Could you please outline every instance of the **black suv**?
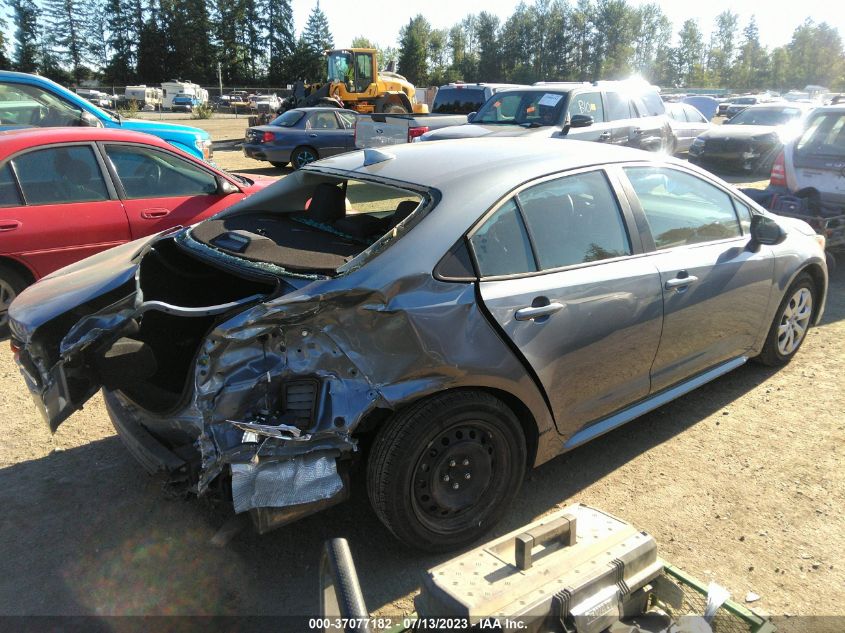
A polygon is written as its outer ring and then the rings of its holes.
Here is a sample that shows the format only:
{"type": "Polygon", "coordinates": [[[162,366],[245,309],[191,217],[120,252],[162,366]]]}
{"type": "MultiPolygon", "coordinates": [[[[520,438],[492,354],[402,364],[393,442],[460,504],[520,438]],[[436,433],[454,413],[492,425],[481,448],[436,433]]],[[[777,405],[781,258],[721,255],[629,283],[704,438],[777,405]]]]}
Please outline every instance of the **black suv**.
{"type": "Polygon", "coordinates": [[[672,133],[662,100],[655,87],[639,83],[602,81],[591,83],[539,83],[529,87],[505,90],[492,96],[471,118],[468,124],[443,128],[425,134],[420,138],[424,141],[485,136],[519,136],[562,137],[629,146],[652,151],[663,151],[671,147],[672,133]]]}

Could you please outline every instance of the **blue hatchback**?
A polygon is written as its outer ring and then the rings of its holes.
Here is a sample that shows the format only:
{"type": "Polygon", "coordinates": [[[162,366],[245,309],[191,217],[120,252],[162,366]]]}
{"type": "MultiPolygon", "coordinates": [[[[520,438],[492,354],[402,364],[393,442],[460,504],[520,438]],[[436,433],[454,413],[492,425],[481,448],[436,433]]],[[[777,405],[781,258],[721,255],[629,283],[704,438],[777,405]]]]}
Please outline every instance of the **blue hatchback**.
{"type": "Polygon", "coordinates": [[[243,149],[245,156],[258,160],[267,161],[279,168],[284,168],[289,162],[295,170],[318,159],[350,151],[355,149],[354,136],[357,115],[355,111],[329,107],[293,108],[266,125],[247,128],[243,149]]]}
{"type": "Polygon", "coordinates": [[[118,115],[107,112],[49,79],[31,74],[4,71],[0,71],[0,129],[23,127],[49,127],[82,126],[114,128],[146,133],[159,137],[174,146],[205,161],[210,161],[212,154],[212,142],[208,132],[194,127],[167,123],[123,118],[118,115]]]}

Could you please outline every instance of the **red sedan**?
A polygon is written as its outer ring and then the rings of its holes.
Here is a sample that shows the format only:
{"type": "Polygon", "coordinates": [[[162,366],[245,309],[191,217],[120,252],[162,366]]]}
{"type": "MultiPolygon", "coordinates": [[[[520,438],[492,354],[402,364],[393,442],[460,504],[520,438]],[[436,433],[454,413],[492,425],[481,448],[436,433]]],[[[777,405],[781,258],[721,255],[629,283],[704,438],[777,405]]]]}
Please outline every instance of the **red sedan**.
{"type": "Polygon", "coordinates": [[[102,250],[178,225],[194,224],[274,182],[272,178],[249,178],[220,171],[175,148],[161,139],[145,134],[112,129],[86,128],[17,129],[0,133],[0,335],[6,335],[8,305],[23,288],[51,272],[102,250]]]}

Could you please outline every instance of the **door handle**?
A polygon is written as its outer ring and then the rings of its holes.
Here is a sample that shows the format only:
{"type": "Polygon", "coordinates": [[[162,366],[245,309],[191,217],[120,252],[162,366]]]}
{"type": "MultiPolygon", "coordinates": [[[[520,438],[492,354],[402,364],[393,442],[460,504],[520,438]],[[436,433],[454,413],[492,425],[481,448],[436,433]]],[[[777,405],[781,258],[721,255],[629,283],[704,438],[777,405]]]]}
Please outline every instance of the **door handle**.
{"type": "Polygon", "coordinates": [[[21,222],[17,220],[8,220],[4,221],[0,221],[0,232],[6,232],[15,230],[21,226],[21,222]]]}
{"type": "Polygon", "coordinates": [[[565,307],[562,303],[553,302],[546,305],[535,307],[525,307],[520,309],[515,312],[515,319],[519,321],[526,321],[548,316],[559,311],[565,307]]]}
{"type": "Polygon", "coordinates": [[[611,137],[611,133],[609,132],[604,132],[599,135],[598,140],[601,141],[605,141],[610,139],[611,137]]]}
{"type": "Polygon", "coordinates": [[[665,283],[665,288],[668,289],[678,288],[682,288],[691,284],[699,280],[697,277],[688,275],[684,276],[679,276],[672,279],[667,280],[665,283]]]}
{"type": "Polygon", "coordinates": [[[309,137],[313,138],[317,138],[319,136],[315,133],[311,133],[310,132],[309,137]]]}
{"type": "Polygon", "coordinates": [[[645,135],[645,130],[639,128],[635,128],[632,133],[636,136],[642,136],[644,133],[645,135]]]}
{"type": "Polygon", "coordinates": [[[152,209],[147,209],[141,212],[141,217],[144,219],[157,219],[162,218],[170,214],[171,211],[169,209],[157,208],[152,209]]]}

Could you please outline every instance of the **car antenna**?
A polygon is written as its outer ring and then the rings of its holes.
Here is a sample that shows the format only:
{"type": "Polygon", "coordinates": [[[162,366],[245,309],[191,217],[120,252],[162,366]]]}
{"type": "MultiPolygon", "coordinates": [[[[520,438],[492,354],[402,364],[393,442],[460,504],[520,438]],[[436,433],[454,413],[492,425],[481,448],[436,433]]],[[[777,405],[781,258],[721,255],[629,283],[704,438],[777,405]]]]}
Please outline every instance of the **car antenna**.
{"type": "Polygon", "coordinates": [[[394,159],[395,155],[375,149],[367,148],[364,151],[364,166],[367,166],[394,159]]]}

